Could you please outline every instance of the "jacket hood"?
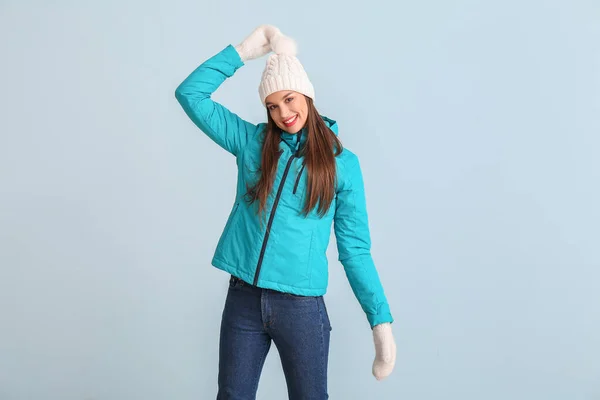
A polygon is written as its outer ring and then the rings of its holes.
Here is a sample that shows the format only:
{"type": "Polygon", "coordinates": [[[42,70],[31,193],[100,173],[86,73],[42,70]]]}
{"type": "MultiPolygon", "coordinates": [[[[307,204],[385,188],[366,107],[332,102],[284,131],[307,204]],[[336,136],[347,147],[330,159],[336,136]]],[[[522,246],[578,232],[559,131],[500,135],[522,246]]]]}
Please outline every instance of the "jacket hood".
{"type": "Polygon", "coordinates": [[[337,137],[338,134],[338,126],[336,121],[325,116],[321,115],[322,118],[325,122],[328,127],[334,132],[337,137]]]}

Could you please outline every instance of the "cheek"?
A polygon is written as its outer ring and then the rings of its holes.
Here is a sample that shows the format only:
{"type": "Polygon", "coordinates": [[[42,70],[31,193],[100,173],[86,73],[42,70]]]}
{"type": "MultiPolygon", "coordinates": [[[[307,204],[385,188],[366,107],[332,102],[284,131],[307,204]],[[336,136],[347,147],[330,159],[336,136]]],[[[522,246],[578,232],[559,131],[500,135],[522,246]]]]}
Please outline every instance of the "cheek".
{"type": "Polygon", "coordinates": [[[303,118],[307,118],[308,110],[307,108],[303,108],[300,112],[300,115],[304,116],[303,117],[303,118]]]}
{"type": "Polygon", "coordinates": [[[308,108],[307,103],[303,103],[305,104],[302,104],[300,108],[303,115],[307,115],[308,113],[308,108]]]}
{"type": "Polygon", "coordinates": [[[283,125],[280,121],[280,119],[278,115],[274,113],[272,116],[272,118],[274,121],[276,126],[280,127],[281,129],[283,126],[283,125]]]}
{"type": "Polygon", "coordinates": [[[301,116],[305,116],[307,111],[304,107],[294,106],[295,107],[290,107],[290,111],[294,113],[298,114],[301,116]]]}

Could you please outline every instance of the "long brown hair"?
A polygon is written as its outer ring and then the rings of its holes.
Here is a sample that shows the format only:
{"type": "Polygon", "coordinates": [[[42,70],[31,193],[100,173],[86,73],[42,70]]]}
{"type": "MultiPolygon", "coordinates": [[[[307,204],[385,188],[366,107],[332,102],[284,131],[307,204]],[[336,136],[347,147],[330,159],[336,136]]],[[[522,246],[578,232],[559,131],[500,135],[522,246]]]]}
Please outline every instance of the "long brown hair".
{"type": "MultiPolygon", "coordinates": [[[[306,140],[303,147],[299,151],[299,156],[303,156],[307,175],[307,190],[306,200],[302,212],[306,217],[318,203],[318,214],[320,218],[325,215],[330,206],[335,194],[336,178],[336,166],[335,159],[343,150],[342,143],[335,134],[326,124],[316,109],[312,99],[305,96],[307,102],[308,110],[306,125],[306,140]]],[[[255,201],[259,200],[258,214],[263,214],[265,210],[267,199],[273,188],[278,162],[281,152],[279,148],[281,130],[276,124],[267,110],[268,121],[264,134],[261,159],[260,178],[254,186],[247,185],[246,197],[251,205],[255,201]]]]}

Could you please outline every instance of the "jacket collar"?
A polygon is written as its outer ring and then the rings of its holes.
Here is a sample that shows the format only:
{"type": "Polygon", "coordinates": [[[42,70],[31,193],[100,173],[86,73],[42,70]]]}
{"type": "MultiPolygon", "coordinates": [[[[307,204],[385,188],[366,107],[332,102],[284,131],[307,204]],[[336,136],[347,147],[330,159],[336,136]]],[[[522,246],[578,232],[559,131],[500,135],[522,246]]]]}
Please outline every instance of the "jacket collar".
{"type": "MultiPolygon", "coordinates": [[[[302,130],[295,134],[291,134],[284,131],[280,131],[281,142],[280,143],[280,149],[283,146],[287,146],[295,154],[304,144],[306,140],[307,134],[307,129],[305,126],[302,130]]],[[[321,117],[329,128],[338,136],[338,126],[336,121],[329,118],[325,116],[321,115],[321,117]]]]}

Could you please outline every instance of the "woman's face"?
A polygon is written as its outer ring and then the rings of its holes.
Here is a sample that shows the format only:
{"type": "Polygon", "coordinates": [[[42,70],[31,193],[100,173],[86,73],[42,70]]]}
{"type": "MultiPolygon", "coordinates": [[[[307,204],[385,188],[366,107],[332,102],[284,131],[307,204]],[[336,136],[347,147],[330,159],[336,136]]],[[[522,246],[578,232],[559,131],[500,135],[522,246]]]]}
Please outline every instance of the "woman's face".
{"type": "Polygon", "coordinates": [[[284,90],[270,94],[266,99],[266,107],[272,118],[279,128],[289,133],[294,134],[300,131],[306,123],[308,112],[308,107],[306,99],[304,95],[294,91],[284,90]]]}

